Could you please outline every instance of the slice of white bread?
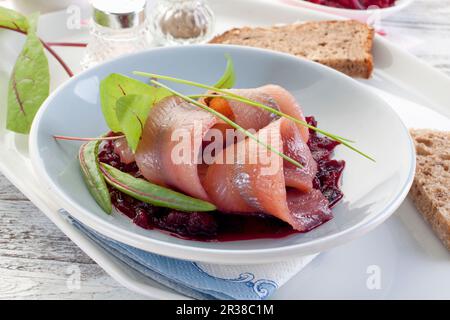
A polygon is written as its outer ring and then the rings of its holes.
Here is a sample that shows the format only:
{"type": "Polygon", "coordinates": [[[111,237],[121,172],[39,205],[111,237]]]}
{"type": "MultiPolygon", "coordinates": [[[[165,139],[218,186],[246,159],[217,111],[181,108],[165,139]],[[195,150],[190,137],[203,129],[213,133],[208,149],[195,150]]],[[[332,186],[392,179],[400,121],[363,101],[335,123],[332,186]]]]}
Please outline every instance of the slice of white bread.
{"type": "Polygon", "coordinates": [[[232,29],[212,39],[209,43],[233,44],[264,48],[283,52],[306,58],[328,66],[353,77],[370,78],[373,68],[373,58],[371,53],[373,44],[374,30],[366,24],[352,20],[341,20],[339,21],[317,21],[264,28],[260,27],[255,28],[245,27],[232,29]]]}
{"type": "Polygon", "coordinates": [[[436,131],[424,129],[410,130],[412,136],[416,147],[417,159],[416,173],[413,185],[410,191],[410,196],[417,207],[447,248],[450,250],[450,132],[436,131]]]}

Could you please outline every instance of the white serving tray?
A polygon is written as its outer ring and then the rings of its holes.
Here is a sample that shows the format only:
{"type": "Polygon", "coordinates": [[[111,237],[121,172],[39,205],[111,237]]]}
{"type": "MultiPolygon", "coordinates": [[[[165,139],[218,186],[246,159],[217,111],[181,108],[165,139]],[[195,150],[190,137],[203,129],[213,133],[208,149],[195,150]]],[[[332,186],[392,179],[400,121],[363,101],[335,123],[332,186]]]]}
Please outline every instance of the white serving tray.
{"type": "MultiPolygon", "coordinates": [[[[396,299],[419,298],[450,298],[450,254],[437,239],[410,202],[406,200],[393,216],[385,223],[367,235],[348,244],[323,253],[277,292],[272,298],[276,299],[381,298],[396,299]],[[371,286],[374,274],[380,275],[380,286],[371,286]]],[[[361,80],[389,103],[409,127],[425,127],[446,130],[450,130],[450,79],[409,54],[399,49],[381,37],[377,37],[374,50],[376,70],[372,80],[361,80]]],[[[0,125],[0,171],[20,190],[70,238],[109,274],[120,283],[130,289],[151,298],[166,299],[183,299],[184,297],[138,274],[98,247],[72,226],[58,211],[60,207],[35,179],[28,156],[27,137],[7,132],[2,121],[0,125]]],[[[217,34],[231,27],[247,25],[253,26],[309,20],[319,20],[335,18],[327,15],[266,0],[209,0],[217,16],[217,34]]],[[[39,34],[48,41],[86,41],[87,30],[70,30],[66,28],[67,15],[64,11],[41,16],[39,34]]],[[[22,36],[6,32],[0,34],[0,48],[2,55],[0,62],[0,96],[5,97],[8,78],[20,44],[23,40],[22,36]]],[[[56,48],[75,71],[80,71],[79,64],[83,49],[73,48],[56,48]]],[[[53,89],[67,78],[54,60],[50,59],[53,89]]],[[[0,119],[5,119],[5,98],[0,103],[0,119]]]]}

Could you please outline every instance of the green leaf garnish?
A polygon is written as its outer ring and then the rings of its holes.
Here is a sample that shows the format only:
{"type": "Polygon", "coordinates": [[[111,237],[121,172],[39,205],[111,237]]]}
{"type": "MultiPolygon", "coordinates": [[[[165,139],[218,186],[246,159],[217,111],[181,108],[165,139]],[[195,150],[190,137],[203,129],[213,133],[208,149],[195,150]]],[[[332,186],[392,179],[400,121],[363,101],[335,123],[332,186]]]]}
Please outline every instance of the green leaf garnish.
{"type": "Polygon", "coordinates": [[[28,32],[26,41],[13,69],[9,84],[8,95],[7,128],[12,131],[25,134],[29,133],[34,116],[43,102],[49,94],[50,86],[50,78],[48,62],[44,50],[43,46],[35,31],[36,30],[37,16],[32,16],[29,20],[28,32]]]}
{"type": "Polygon", "coordinates": [[[28,20],[25,16],[13,10],[8,9],[3,7],[0,7],[0,26],[12,29],[16,29],[20,31],[27,32],[28,30],[29,25],[28,20]]]}
{"type": "Polygon", "coordinates": [[[127,141],[133,152],[137,149],[148,114],[151,108],[157,103],[166,97],[172,95],[170,92],[162,88],[158,88],[149,85],[137,80],[118,74],[112,74],[100,82],[100,88],[101,104],[104,117],[108,125],[113,132],[121,132],[125,134],[127,141]]]}
{"type": "Polygon", "coordinates": [[[116,103],[116,109],[117,117],[122,133],[125,135],[128,145],[134,153],[135,152],[141,137],[144,126],[150,110],[154,103],[154,97],[147,95],[137,95],[133,94],[131,95],[127,95],[119,98],[116,103]]]}
{"type": "Polygon", "coordinates": [[[157,206],[170,208],[182,211],[193,212],[203,212],[216,210],[215,206],[209,202],[197,199],[158,185],[151,183],[146,180],[134,177],[102,162],[101,169],[108,184],[130,196],[141,201],[157,206]]]}
{"type": "MultiPolygon", "coordinates": [[[[375,162],[375,160],[370,156],[349,144],[350,140],[328,132],[310,125],[304,121],[291,116],[284,113],[278,110],[272,108],[265,105],[241,96],[234,94],[222,89],[213,87],[203,84],[188,80],[150,73],[143,72],[137,71],[133,71],[134,74],[155,79],[160,79],[183,84],[217,92],[229,97],[246,103],[253,106],[258,107],[271,112],[277,115],[284,117],[293,121],[308,128],[318,132],[340,143],[368,159],[375,162]]],[[[192,98],[189,99],[193,100],[192,98]]]]}
{"type": "Polygon", "coordinates": [[[224,73],[220,79],[214,86],[215,88],[228,89],[232,88],[235,84],[236,78],[234,69],[234,65],[231,56],[227,54],[225,54],[226,60],[227,58],[227,63],[226,68],[224,73]]]}
{"type": "Polygon", "coordinates": [[[109,128],[114,132],[121,132],[122,129],[117,118],[116,107],[116,103],[119,98],[130,94],[143,95],[151,95],[155,92],[155,88],[138,80],[119,74],[113,73],[101,81],[100,86],[100,95],[102,112],[109,128]]]}
{"type": "Polygon", "coordinates": [[[304,168],[300,163],[286,155],[280,152],[271,146],[258,139],[258,137],[240,126],[222,114],[211,108],[207,106],[202,104],[195,100],[174,90],[163,84],[155,80],[151,80],[150,82],[156,85],[166,89],[173,94],[198,107],[211,113],[238,131],[241,132],[267,149],[272,152],[276,154],[284,159],[289,162],[300,168],[304,168]]]}
{"type": "Polygon", "coordinates": [[[112,211],[112,205],[109,191],[102,173],[99,166],[98,157],[98,150],[101,141],[92,141],[81,145],[79,152],[79,161],[84,180],[87,186],[89,191],[98,204],[106,213],[110,214],[112,211]]]}

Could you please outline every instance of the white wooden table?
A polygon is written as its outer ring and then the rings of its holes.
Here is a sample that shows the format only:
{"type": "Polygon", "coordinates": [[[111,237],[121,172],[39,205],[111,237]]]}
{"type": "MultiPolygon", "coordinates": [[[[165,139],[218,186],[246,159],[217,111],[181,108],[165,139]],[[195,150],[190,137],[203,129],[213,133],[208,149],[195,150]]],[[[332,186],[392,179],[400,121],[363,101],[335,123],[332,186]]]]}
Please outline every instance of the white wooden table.
{"type": "MultiPolygon", "coordinates": [[[[111,278],[50,222],[41,212],[0,174],[0,299],[137,299],[142,297],[124,288],[111,278]],[[81,278],[81,286],[72,281],[79,270],[81,278]]],[[[440,70],[450,75],[450,0],[417,0],[411,7],[382,22],[383,29],[388,33],[388,37],[440,70]]]]}

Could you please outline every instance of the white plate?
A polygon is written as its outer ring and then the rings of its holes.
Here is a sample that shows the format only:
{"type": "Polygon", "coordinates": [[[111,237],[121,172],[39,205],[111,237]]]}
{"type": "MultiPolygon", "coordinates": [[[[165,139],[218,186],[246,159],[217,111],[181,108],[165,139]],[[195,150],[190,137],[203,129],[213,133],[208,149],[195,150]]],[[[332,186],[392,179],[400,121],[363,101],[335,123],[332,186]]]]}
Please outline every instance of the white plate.
{"type": "MultiPolygon", "coordinates": [[[[350,298],[384,298],[388,299],[425,298],[449,299],[450,295],[450,258],[448,253],[416,210],[408,198],[394,215],[374,231],[359,239],[321,255],[275,294],[273,299],[350,298]],[[381,266],[382,280],[380,290],[370,290],[366,287],[367,269],[371,265],[381,266]]],[[[387,101],[402,118],[408,127],[430,127],[443,130],[450,130],[450,96],[448,92],[450,81],[448,77],[378,36],[375,43],[375,77],[369,81],[361,80],[387,101]],[[408,71],[414,69],[422,77],[411,77],[408,71]]],[[[142,276],[120,262],[93,243],[77,230],[58,213],[59,206],[34,177],[28,155],[26,139],[4,131],[4,126],[0,126],[0,149],[2,153],[0,160],[0,171],[17,187],[73,241],[117,281],[128,288],[150,298],[166,299],[182,297],[142,276]]],[[[264,0],[209,0],[217,15],[217,31],[221,32],[234,26],[248,25],[252,26],[294,22],[298,20],[317,20],[335,18],[328,15],[284,5],[276,5],[264,0]]],[[[63,12],[41,16],[40,25],[41,36],[50,41],[86,41],[87,30],[69,30],[63,27],[54,29],[55,25],[64,26],[67,15],[63,12]]],[[[9,74],[23,38],[17,34],[1,33],[0,38],[2,57],[0,61],[0,93],[4,96],[9,74]]],[[[70,48],[57,49],[76,71],[83,50],[70,48]]],[[[59,66],[51,59],[51,71],[55,86],[66,79],[59,66]]],[[[0,113],[4,114],[5,107],[4,102],[0,102],[0,113]]]]}
{"type": "MultiPolygon", "coordinates": [[[[391,108],[369,90],[352,79],[334,70],[312,62],[276,52],[239,46],[208,45],[159,48],[117,59],[91,69],[76,76],[57,89],[45,102],[36,116],[30,135],[30,154],[33,165],[42,182],[49,186],[57,201],[77,219],[94,229],[114,239],[151,252],[176,258],[215,263],[238,264],[263,263],[289,259],[296,255],[306,255],[326,250],[361,236],[385,220],[402,202],[408,191],[413,179],[415,164],[415,152],[407,130],[391,108]],[[238,87],[255,87],[269,83],[279,84],[291,92],[302,105],[305,115],[315,115],[321,128],[358,141],[358,147],[377,159],[375,164],[347,148],[339,147],[334,157],[347,161],[342,180],[343,200],[333,209],[334,219],[307,233],[293,234],[283,238],[224,242],[205,242],[179,239],[156,230],[145,230],[137,227],[121,214],[106,215],[89,193],[83,180],[77,160],[80,143],[56,142],[52,135],[80,136],[98,136],[107,131],[99,103],[99,81],[111,73],[116,72],[132,76],[132,71],[136,70],[171,75],[204,83],[211,83],[220,76],[225,53],[233,57],[238,87]]],[[[193,90],[177,86],[178,90],[189,92],[193,90]]]]}

